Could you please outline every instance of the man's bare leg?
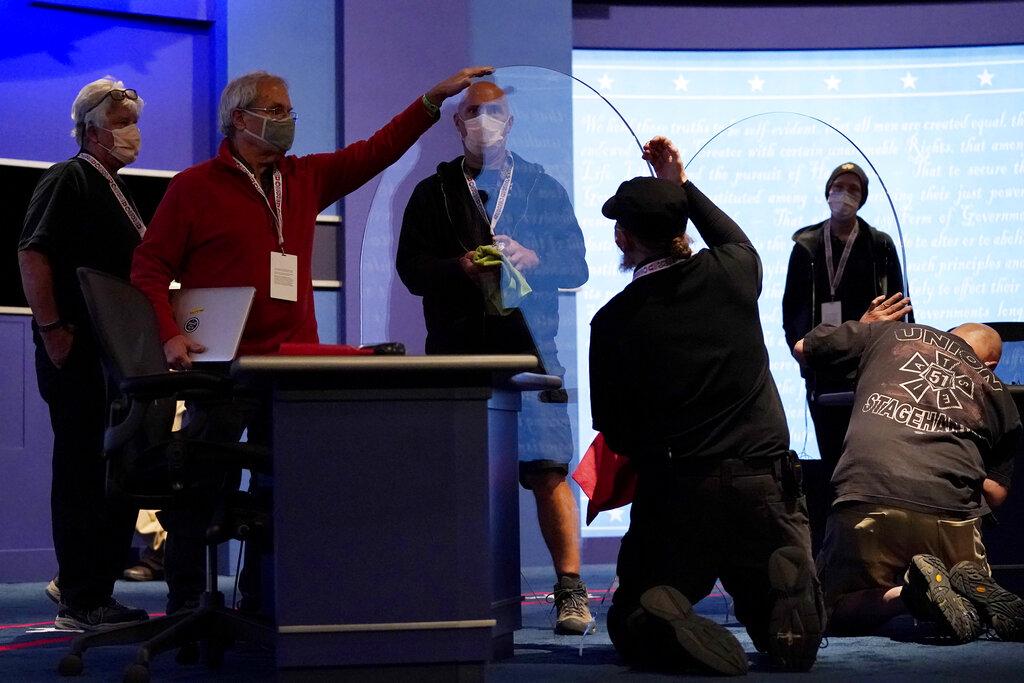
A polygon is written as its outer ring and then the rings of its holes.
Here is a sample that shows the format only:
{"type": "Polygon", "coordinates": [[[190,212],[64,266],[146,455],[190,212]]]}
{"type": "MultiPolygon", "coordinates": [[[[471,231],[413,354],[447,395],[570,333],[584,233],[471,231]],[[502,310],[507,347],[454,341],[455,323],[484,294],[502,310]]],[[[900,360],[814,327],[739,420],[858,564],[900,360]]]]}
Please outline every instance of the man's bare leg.
{"type": "Polygon", "coordinates": [[[829,622],[829,629],[835,632],[851,635],[871,633],[895,617],[907,613],[907,609],[901,597],[902,585],[890,588],[881,588],[858,591],[844,596],[836,605],[829,622]]]}
{"type": "Polygon", "coordinates": [[[557,471],[548,471],[531,474],[526,477],[535,497],[539,525],[545,542],[551,555],[556,574],[560,576],[567,574],[579,575],[580,568],[579,516],[576,503],[570,487],[564,475],[557,471]]]}
{"type": "Polygon", "coordinates": [[[558,578],[554,590],[557,619],[555,629],[556,633],[583,633],[593,621],[588,605],[586,585],[580,580],[580,562],[579,519],[577,506],[569,484],[561,472],[549,471],[529,474],[525,478],[535,496],[539,524],[543,537],[551,555],[554,568],[558,578]]]}

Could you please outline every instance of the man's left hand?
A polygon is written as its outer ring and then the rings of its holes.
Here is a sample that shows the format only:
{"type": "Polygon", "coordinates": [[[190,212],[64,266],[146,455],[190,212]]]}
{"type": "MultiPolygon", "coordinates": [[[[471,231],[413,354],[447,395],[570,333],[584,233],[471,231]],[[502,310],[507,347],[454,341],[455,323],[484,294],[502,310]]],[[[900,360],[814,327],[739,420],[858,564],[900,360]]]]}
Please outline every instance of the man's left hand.
{"type": "Polygon", "coordinates": [[[904,297],[902,292],[898,292],[887,299],[883,295],[872,300],[867,310],[858,322],[867,323],[898,320],[913,311],[909,297],[904,297]]]}
{"type": "Polygon", "coordinates": [[[446,99],[459,93],[468,87],[472,83],[472,79],[488,75],[494,72],[494,66],[477,66],[464,68],[448,78],[442,81],[429,90],[426,95],[430,102],[438,107],[446,99]]]}
{"type": "Polygon", "coordinates": [[[505,235],[496,235],[494,239],[496,243],[513,266],[521,272],[535,268],[540,264],[540,260],[536,252],[530,249],[525,247],[510,237],[505,235]]]}

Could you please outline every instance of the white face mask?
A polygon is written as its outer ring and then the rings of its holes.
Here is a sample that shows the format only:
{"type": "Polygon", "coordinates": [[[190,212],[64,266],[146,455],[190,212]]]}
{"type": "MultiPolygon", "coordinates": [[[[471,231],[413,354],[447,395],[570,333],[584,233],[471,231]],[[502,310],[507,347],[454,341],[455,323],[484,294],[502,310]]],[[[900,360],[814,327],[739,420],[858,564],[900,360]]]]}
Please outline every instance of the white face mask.
{"type": "Polygon", "coordinates": [[[477,156],[487,158],[504,152],[504,146],[505,132],[508,124],[508,120],[485,113],[481,113],[474,118],[462,120],[465,127],[464,143],[467,150],[477,156]]]}
{"type": "Polygon", "coordinates": [[[111,133],[113,137],[113,147],[100,146],[117,159],[126,165],[133,163],[137,158],[141,148],[141,133],[136,123],[120,128],[112,129],[100,128],[111,133]]]}
{"type": "Polygon", "coordinates": [[[853,197],[850,193],[843,191],[834,191],[829,194],[827,201],[832,213],[836,218],[843,219],[848,219],[853,217],[856,213],[859,207],[859,201],[853,197]]]}

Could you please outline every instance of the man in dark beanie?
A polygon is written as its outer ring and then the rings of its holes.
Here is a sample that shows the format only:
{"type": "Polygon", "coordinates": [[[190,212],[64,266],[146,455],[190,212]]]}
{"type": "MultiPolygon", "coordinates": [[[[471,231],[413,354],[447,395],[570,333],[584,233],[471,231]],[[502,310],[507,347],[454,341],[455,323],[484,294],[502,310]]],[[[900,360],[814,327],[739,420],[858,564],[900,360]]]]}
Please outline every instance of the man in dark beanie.
{"type": "Polygon", "coordinates": [[[769,367],[758,310],[762,271],[759,257],[742,229],[687,180],[674,145],[661,136],[644,146],[644,158],[651,162],[659,179],[637,178],[624,182],[603,207],[604,215],[615,220],[615,241],[623,253],[622,265],[633,271],[633,281],[598,312],[591,323],[590,369],[593,424],[611,449],[630,460],[638,476],[630,526],[622,541],[617,568],[620,583],[608,615],[608,631],[618,652],[633,666],[700,670],[733,675],[747,672],[747,656],[738,640],[726,628],[695,614],[691,606],[710,593],[718,577],[734,600],[736,615],[760,651],[767,651],[775,668],[807,671],[814,663],[823,628],[821,595],[814,573],[806,513],[784,413],[769,367]],[[692,255],[685,232],[688,217],[710,248],[692,255]]]}
{"type": "MultiPolygon", "coordinates": [[[[782,305],[783,326],[789,348],[822,322],[838,325],[849,320],[868,322],[878,319],[892,320],[910,312],[909,299],[903,297],[904,286],[900,262],[894,243],[889,235],[871,226],[856,214],[868,198],[868,179],[863,169],[855,163],[847,162],[835,167],[824,186],[831,216],[823,222],[802,228],[793,235],[794,245],[790,258],[782,305]]],[[[825,481],[829,480],[839,459],[851,415],[852,405],[834,405],[827,399],[819,402],[819,396],[853,391],[853,382],[847,378],[831,376],[800,367],[806,386],[808,405],[815,429],[819,450],[825,469],[825,481]]],[[[824,518],[832,498],[831,491],[808,490],[812,519],[824,518]]],[[[820,540],[822,525],[815,525],[815,539],[820,540]]]]}

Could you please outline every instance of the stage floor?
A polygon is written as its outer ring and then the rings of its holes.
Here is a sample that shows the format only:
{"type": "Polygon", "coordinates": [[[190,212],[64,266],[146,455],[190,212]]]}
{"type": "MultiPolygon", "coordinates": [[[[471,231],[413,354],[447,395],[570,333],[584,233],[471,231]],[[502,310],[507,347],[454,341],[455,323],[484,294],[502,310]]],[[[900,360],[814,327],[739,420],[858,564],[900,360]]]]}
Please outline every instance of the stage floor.
{"type": "MultiPolygon", "coordinates": [[[[698,605],[699,612],[728,626],[744,645],[751,658],[751,677],[774,681],[851,680],[1024,680],[1024,645],[983,639],[966,645],[952,646],[906,641],[919,635],[910,620],[895,622],[886,637],[829,638],[810,674],[769,674],[767,659],[756,653],[748,637],[732,615],[729,597],[717,592],[698,605]]],[[[604,622],[609,602],[603,602],[612,581],[613,567],[604,565],[585,568],[584,575],[591,589],[593,610],[598,621],[598,633],[584,638],[553,635],[551,628],[553,616],[545,597],[552,582],[546,571],[525,571],[523,578],[523,629],[516,633],[515,657],[488,667],[488,681],[528,681],[677,680],[671,675],[632,671],[621,665],[609,641],[604,622]]],[[[55,607],[43,594],[45,583],[0,584],[0,678],[11,681],[61,680],[55,667],[75,634],[52,629],[55,607]]],[[[200,666],[177,666],[171,653],[159,656],[152,666],[153,681],[252,681],[277,680],[270,653],[242,647],[226,654],[223,669],[214,673],[200,666]]],[[[118,681],[134,655],[131,647],[99,648],[86,653],[84,674],[77,681],[118,681]]],[[[116,596],[127,604],[143,607],[157,615],[163,611],[166,587],[162,582],[142,583],[118,582],[116,596]]],[[[230,601],[233,581],[223,576],[220,587],[230,601]]],[[[335,675],[298,677],[294,680],[335,680],[335,675]]],[[[421,683],[431,677],[418,677],[421,683]]]]}

